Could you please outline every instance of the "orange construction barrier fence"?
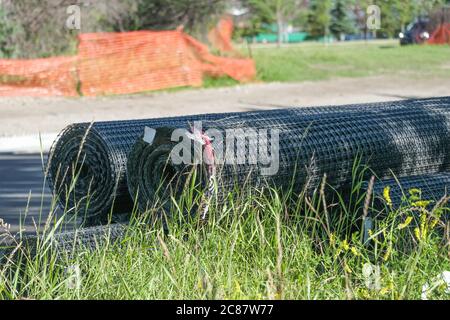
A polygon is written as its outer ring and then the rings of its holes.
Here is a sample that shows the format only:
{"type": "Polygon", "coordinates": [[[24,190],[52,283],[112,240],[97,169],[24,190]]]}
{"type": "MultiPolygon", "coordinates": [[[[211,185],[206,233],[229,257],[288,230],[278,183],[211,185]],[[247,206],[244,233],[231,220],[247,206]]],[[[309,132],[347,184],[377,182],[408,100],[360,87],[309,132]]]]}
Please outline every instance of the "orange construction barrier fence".
{"type": "Polygon", "coordinates": [[[124,94],[186,86],[201,86],[205,74],[216,77],[228,76],[238,81],[244,82],[252,80],[257,73],[253,59],[231,58],[216,56],[210,53],[208,47],[180,30],[174,31],[142,31],[118,33],[99,33],[83,34],[79,35],[78,55],[73,57],[55,57],[44,59],[18,60],[0,59],[0,96],[26,95],[31,96],[76,96],[80,94],[88,96],[115,94],[124,94]]]}
{"type": "Polygon", "coordinates": [[[232,17],[228,16],[224,16],[226,17],[221,18],[215,28],[212,29],[208,34],[208,39],[212,46],[222,52],[229,52],[236,53],[232,44],[232,38],[234,27],[234,23],[232,17]]]}
{"type": "Polygon", "coordinates": [[[445,23],[447,24],[442,24],[434,31],[429,40],[428,43],[433,44],[449,44],[450,46],[450,23],[445,23]]]}
{"type": "Polygon", "coordinates": [[[0,96],[77,96],[76,57],[55,57],[53,58],[23,60],[0,59],[0,96]]]}

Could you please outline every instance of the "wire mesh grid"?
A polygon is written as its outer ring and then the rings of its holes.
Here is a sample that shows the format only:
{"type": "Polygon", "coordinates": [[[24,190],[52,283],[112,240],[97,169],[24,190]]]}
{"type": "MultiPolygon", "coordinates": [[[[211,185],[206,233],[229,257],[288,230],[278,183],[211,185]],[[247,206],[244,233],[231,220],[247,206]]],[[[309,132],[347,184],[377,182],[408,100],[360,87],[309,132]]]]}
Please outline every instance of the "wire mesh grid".
{"type": "Polygon", "coordinates": [[[146,127],[157,127],[166,125],[177,126],[183,126],[192,121],[214,119],[233,115],[236,113],[222,113],[153,119],[97,122],[93,123],[79,123],[71,125],[63,130],[51,148],[47,161],[48,178],[50,187],[57,198],[60,206],[67,212],[75,213],[84,217],[105,217],[111,212],[121,213],[131,211],[133,206],[127,187],[126,176],[126,166],[128,155],[133,145],[146,127]]]}
{"type": "Polygon", "coordinates": [[[83,228],[68,231],[52,232],[45,233],[38,235],[18,234],[13,238],[4,243],[0,247],[0,264],[5,259],[10,258],[14,259],[21,256],[21,252],[34,258],[38,253],[46,252],[50,249],[57,254],[57,257],[62,258],[61,254],[67,254],[71,255],[75,253],[79,250],[84,250],[93,251],[108,245],[119,245],[126,240],[128,229],[128,225],[118,223],[114,224],[83,228]]]}
{"type": "MultiPolygon", "coordinates": [[[[372,192],[375,202],[375,207],[383,207],[387,205],[387,199],[385,199],[385,189],[388,188],[389,201],[391,201],[394,208],[410,205],[416,200],[430,201],[430,206],[434,206],[445,197],[449,195],[450,185],[450,173],[446,172],[441,173],[429,174],[423,175],[409,176],[401,178],[393,178],[376,181],[373,187],[373,192],[372,192]],[[413,195],[415,198],[412,200],[413,195]]],[[[362,189],[367,190],[369,184],[365,183],[362,189]]],[[[441,205],[446,205],[446,202],[441,205]]]]}
{"type": "MultiPolygon", "coordinates": [[[[350,182],[355,161],[370,166],[370,175],[375,174],[384,182],[375,184],[375,193],[379,193],[394,173],[403,183],[403,188],[415,187],[423,189],[423,197],[439,195],[448,185],[449,177],[445,172],[450,170],[450,97],[328,107],[298,108],[240,113],[213,114],[154,119],[73,124],[64,130],[52,147],[48,159],[48,169],[50,183],[62,206],[70,211],[73,207],[83,208],[87,216],[102,217],[112,211],[119,212],[131,212],[133,196],[139,187],[148,188],[142,178],[157,180],[162,174],[151,170],[161,170],[161,166],[153,166],[151,161],[157,162],[171,150],[173,142],[168,143],[168,137],[150,146],[141,139],[145,127],[157,128],[158,135],[169,127],[168,134],[175,128],[189,129],[193,121],[202,121],[203,131],[213,128],[225,134],[229,130],[250,128],[256,130],[264,129],[269,131],[269,140],[264,140],[258,132],[253,139],[248,139],[248,132],[238,133],[235,139],[247,138],[244,150],[233,149],[236,155],[247,160],[242,164],[219,164],[217,173],[221,181],[219,193],[225,194],[233,185],[248,183],[257,187],[269,182],[276,186],[285,186],[293,181],[296,188],[301,189],[308,181],[311,190],[318,186],[324,174],[327,174],[327,182],[338,188],[350,182]],[[274,176],[261,176],[260,169],[265,166],[261,163],[251,164],[246,162],[258,156],[250,153],[255,145],[271,148],[270,138],[274,129],[279,130],[279,170],[274,176]],[[156,149],[161,150],[168,146],[160,155],[155,155],[156,149]]],[[[119,239],[124,235],[124,225],[114,225],[89,228],[56,234],[54,242],[67,251],[76,243],[95,248],[108,233],[110,238],[119,239]]],[[[151,199],[147,196],[136,199],[146,206],[151,199]]],[[[393,186],[391,197],[396,198],[396,190],[393,186]]],[[[176,171],[183,171],[182,167],[175,167],[176,171]]]]}
{"type": "MultiPolygon", "coordinates": [[[[351,182],[355,162],[370,167],[370,173],[383,179],[395,176],[401,177],[442,172],[450,168],[450,97],[331,107],[299,108],[237,114],[223,119],[209,120],[202,122],[202,130],[215,129],[225,136],[232,131],[236,140],[246,141],[245,148],[240,149],[234,145],[224,153],[232,151],[236,158],[248,160],[255,157],[254,146],[265,140],[262,144],[271,149],[272,139],[264,140],[259,130],[270,136],[278,129],[278,145],[279,168],[275,175],[263,176],[260,171],[264,166],[258,161],[254,163],[227,163],[219,165],[218,172],[219,186],[218,195],[224,195],[236,185],[247,183],[255,187],[268,183],[280,188],[293,184],[295,191],[300,191],[308,182],[310,191],[316,189],[326,173],[327,183],[337,189],[344,187],[351,182]],[[247,129],[252,129],[257,135],[249,138],[247,129]]],[[[142,192],[137,198],[141,208],[146,208],[153,200],[152,194],[160,181],[151,181],[153,177],[160,179],[161,166],[156,164],[167,160],[168,154],[175,144],[168,137],[167,128],[160,129],[160,134],[167,134],[160,144],[147,145],[141,138],[136,144],[128,161],[128,186],[132,195],[142,192]],[[165,152],[160,153],[162,145],[166,145],[165,152]],[[151,189],[143,193],[144,188],[151,189]]],[[[173,170],[182,170],[181,166],[173,166],[173,170]]]]}

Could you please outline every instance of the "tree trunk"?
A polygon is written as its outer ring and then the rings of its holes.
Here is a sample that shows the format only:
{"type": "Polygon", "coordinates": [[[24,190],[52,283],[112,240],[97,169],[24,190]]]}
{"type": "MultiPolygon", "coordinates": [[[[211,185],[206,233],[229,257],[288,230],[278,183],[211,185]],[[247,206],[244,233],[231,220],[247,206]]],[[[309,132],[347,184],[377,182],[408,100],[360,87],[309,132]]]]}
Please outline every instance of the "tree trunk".
{"type": "Polygon", "coordinates": [[[282,43],[283,43],[283,19],[280,13],[278,11],[277,16],[277,26],[278,32],[277,47],[280,48],[282,43]]]}
{"type": "Polygon", "coordinates": [[[324,30],[324,44],[327,45],[328,45],[328,33],[329,29],[328,25],[325,25],[324,30]]]}
{"type": "Polygon", "coordinates": [[[366,43],[368,39],[368,30],[367,25],[365,25],[364,30],[364,39],[366,43]]]}

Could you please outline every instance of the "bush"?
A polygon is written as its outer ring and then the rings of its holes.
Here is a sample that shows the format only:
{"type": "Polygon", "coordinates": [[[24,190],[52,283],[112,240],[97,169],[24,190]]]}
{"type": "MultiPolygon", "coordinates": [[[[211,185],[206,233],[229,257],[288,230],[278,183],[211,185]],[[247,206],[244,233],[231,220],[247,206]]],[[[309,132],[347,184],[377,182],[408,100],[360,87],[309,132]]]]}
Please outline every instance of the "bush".
{"type": "Polygon", "coordinates": [[[75,49],[76,37],[79,32],[121,31],[149,29],[173,29],[183,24],[187,30],[200,32],[205,34],[210,26],[207,22],[221,14],[225,7],[225,0],[199,0],[195,1],[187,0],[140,0],[136,1],[128,0],[100,0],[93,2],[80,1],[81,23],[81,30],[71,30],[65,26],[70,16],[67,12],[68,7],[74,4],[74,0],[49,0],[45,1],[33,0],[6,0],[1,3],[0,16],[0,55],[13,58],[29,58],[44,57],[65,54],[72,54],[75,49]],[[199,26],[206,27],[203,31],[199,26]]]}

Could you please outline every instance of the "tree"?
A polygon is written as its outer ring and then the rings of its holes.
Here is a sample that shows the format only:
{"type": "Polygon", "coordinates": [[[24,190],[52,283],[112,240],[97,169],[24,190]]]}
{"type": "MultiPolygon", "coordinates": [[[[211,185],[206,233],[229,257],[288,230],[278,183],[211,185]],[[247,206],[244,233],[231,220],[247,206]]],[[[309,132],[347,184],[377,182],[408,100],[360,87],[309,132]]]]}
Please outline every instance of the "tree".
{"type": "Polygon", "coordinates": [[[0,52],[8,57],[21,58],[32,58],[74,53],[76,45],[76,37],[79,32],[122,31],[149,29],[173,29],[183,24],[189,31],[197,25],[208,27],[207,22],[212,16],[221,14],[225,7],[226,0],[100,0],[93,1],[82,0],[0,0],[0,52]],[[81,30],[71,30],[65,27],[68,17],[67,8],[75,4],[80,7],[81,17],[81,30]]]}
{"type": "Polygon", "coordinates": [[[11,49],[10,44],[8,40],[9,39],[9,35],[12,33],[12,29],[11,24],[7,17],[3,7],[0,6],[0,57],[6,56],[7,57],[11,55],[11,49]]]}
{"type": "Polygon", "coordinates": [[[450,0],[416,0],[417,3],[416,8],[416,14],[421,15],[425,15],[429,14],[437,7],[441,5],[448,4],[450,4],[450,0]]]}
{"type": "Polygon", "coordinates": [[[417,18],[421,16],[426,16],[441,4],[445,3],[445,0],[412,0],[408,1],[402,0],[348,0],[352,11],[356,19],[357,27],[367,33],[366,23],[367,19],[366,10],[368,6],[374,4],[379,6],[381,10],[381,28],[380,33],[389,37],[395,36],[399,31],[403,31],[408,24],[412,22],[417,18]]]}
{"type": "Polygon", "coordinates": [[[331,17],[330,13],[332,6],[332,0],[313,0],[310,2],[310,6],[308,18],[309,31],[311,35],[316,37],[321,36],[328,36],[331,21],[331,17]]]}
{"type": "Polygon", "coordinates": [[[366,13],[368,6],[372,4],[374,0],[349,0],[350,12],[351,10],[353,17],[354,15],[355,29],[356,29],[360,31],[364,34],[364,38],[367,39],[368,28],[367,27],[367,13],[366,13]]]}
{"type": "Polygon", "coordinates": [[[284,30],[286,24],[291,22],[298,17],[302,10],[306,8],[306,0],[248,0],[247,2],[250,7],[254,10],[256,14],[261,16],[263,20],[265,20],[270,23],[274,21],[277,25],[278,37],[278,46],[280,46],[283,40],[284,30]]]}
{"type": "Polygon", "coordinates": [[[349,12],[348,1],[344,0],[337,0],[334,7],[331,11],[331,20],[330,31],[336,38],[341,39],[343,34],[348,34],[353,33],[355,29],[353,21],[350,18],[348,12],[349,12]]]}
{"type": "Polygon", "coordinates": [[[415,5],[414,1],[400,1],[396,0],[393,6],[394,11],[397,11],[398,19],[398,20],[400,24],[401,31],[404,31],[407,24],[411,22],[414,18],[415,12],[415,5]]]}
{"type": "Polygon", "coordinates": [[[416,18],[429,15],[432,11],[435,8],[439,5],[444,3],[444,0],[413,0],[409,1],[399,0],[374,0],[374,4],[380,6],[382,15],[381,22],[382,33],[389,37],[395,36],[398,32],[403,30],[407,24],[411,22],[416,18]]]}
{"type": "Polygon", "coordinates": [[[130,30],[153,29],[174,29],[181,25],[186,29],[193,30],[203,27],[209,28],[208,22],[223,14],[226,6],[226,0],[138,0],[136,14],[130,15],[126,28],[130,30]]]}
{"type": "Polygon", "coordinates": [[[80,32],[113,31],[125,14],[132,13],[133,0],[99,0],[95,2],[64,0],[2,0],[1,5],[3,16],[1,25],[8,28],[8,32],[3,34],[1,51],[8,57],[21,58],[30,58],[51,56],[75,52],[76,35],[80,32]],[[79,5],[81,13],[81,30],[71,30],[65,26],[69,16],[67,10],[74,3],[79,5]]]}

